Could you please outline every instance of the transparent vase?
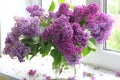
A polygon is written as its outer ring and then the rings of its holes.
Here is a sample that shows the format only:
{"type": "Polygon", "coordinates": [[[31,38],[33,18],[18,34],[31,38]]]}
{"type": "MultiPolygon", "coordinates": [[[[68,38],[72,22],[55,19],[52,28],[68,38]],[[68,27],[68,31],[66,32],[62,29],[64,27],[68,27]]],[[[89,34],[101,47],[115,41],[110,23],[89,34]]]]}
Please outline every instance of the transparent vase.
{"type": "Polygon", "coordinates": [[[68,79],[76,76],[76,67],[74,66],[63,66],[57,71],[55,71],[55,78],[52,80],[70,80],[68,79]]]}

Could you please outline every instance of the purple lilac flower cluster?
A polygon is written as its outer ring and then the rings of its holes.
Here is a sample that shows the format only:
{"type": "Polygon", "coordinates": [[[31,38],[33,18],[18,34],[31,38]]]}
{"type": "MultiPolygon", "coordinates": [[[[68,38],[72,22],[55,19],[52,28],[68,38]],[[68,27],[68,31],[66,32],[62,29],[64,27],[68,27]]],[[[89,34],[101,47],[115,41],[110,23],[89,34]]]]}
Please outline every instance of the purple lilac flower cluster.
{"type": "Polygon", "coordinates": [[[53,43],[57,46],[58,50],[63,54],[64,54],[65,57],[69,64],[72,65],[79,64],[79,61],[81,57],[81,54],[80,54],[83,48],[85,48],[87,45],[89,37],[87,33],[81,28],[83,26],[81,26],[77,23],[69,19],[72,19],[72,16],[73,12],[69,9],[69,5],[68,5],[64,3],[62,4],[61,4],[57,12],[55,13],[57,14],[53,13],[57,16],[55,18],[54,16],[54,21],[51,26],[47,27],[46,28],[43,33],[43,39],[47,41],[48,40],[51,38],[53,39],[53,43]]]}
{"type": "Polygon", "coordinates": [[[64,3],[62,4],[61,4],[57,12],[55,13],[50,13],[49,17],[54,18],[54,22],[50,25],[52,26],[46,27],[46,28],[43,33],[43,39],[47,41],[48,40],[51,38],[53,39],[53,42],[57,47],[60,52],[63,53],[66,59],[70,65],[73,65],[79,63],[79,59],[81,58],[81,54],[82,49],[86,48],[88,43],[89,38],[92,37],[99,43],[103,43],[104,41],[108,39],[112,25],[113,20],[106,14],[102,13],[99,12],[99,6],[94,3],[90,4],[87,6],[75,6],[73,11],[69,9],[69,5],[64,3]],[[81,24],[80,22],[83,20],[85,20],[85,22],[81,24]],[[86,28],[90,33],[89,35],[86,31],[86,28]]]}
{"type": "Polygon", "coordinates": [[[83,73],[83,77],[90,77],[91,79],[92,80],[96,80],[94,74],[90,73],[84,71],[83,73]]]}
{"type": "Polygon", "coordinates": [[[49,76],[45,74],[41,75],[44,77],[44,80],[52,80],[51,76],[49,76]]]}
{"type": "Polygon", "coordinates": [[[25,46],[24,44],[20,42],[20,38],[21,36],[30,37],[35,37],[40,35],[39,23],[40,23],[39,19],[35,17],[35,18],[26,19],[22,18],[17,19],[15,24],[13,28],[12,27],[12,32],[10,32],[7,36],[5,43],[4,54],[7,54],[12,58],[16,56],[17,56],[20,62],[21,62],[25,61],[23,60],[27,53],[31,52],[30,48],[25,46]]]}
{"type": "Polygon", "coordinates": [[[99,13],[99,9],[98,5],[95,4],[95,3],[91,3],[93,4],[89,4],[88,6],[75,6],[74,11],[73,9],[74,21],[78,23],[81,21],[79,20],[86,19],[86,21],[90,21],[88,20],[94,18],[97,13],[99,13]]]}
{"type": "MultiPolygon", "coordinates": [[[[15,56],[17,56],[20,62],[22,62],[27,53],[31,52],[30,48],[25,46],[24,44],[20,42],[20,37],[22,36],[32,38],[37,37],[41,39],[39,40],[44,40],[46,42],[52,42],[53,46],[61,52],[66,60],[71,65],[79,64],[79,62],[81,58],[81,53],[83,49],[87,47],[89,38],[94,38],[98,43],[102,43],[106,40],[107,40],[110,34],[110,31],[112,27],[113,21],[109,15],[107,14],[101,13],[99,10],[99,6],[94,3],[90,4],[86,6],[75,6],[73,10],[71,10],[69,5],[65,3],[61,3],[57,12],[49,12],[49,14],[48,15],[44,14],[44,10],[37,5],[32,6],[28,6],[26,9],[30,14],[31,17],[29,19],[21,18],[16,19],[16,22],[13,28],[11,33],[9,33],[6,39],[4,51],[5,54],[9,54],[12,58],[15,56]],[[45,28],[40,34],[40,28],[41,24],[45,28]],[[43,39],[40,38],[42,37],[43,39]]],[[[42,49],[41,47],[42,43],[40,43],[39,48],[37,47],[38,49],[42,49]]]]}
{"type": "Polygon", "coordinates": [[[75,77],[71,77],[67,80],[76,80],[76,78],[75,77]]]}
{"type": "Polygon", "coordinates": [[[44,9],[39,7],[39,5],[35,5],[33,6],[29,6],[25,9],[30,13],[32,14],[30,16],[34,17],[35,16],[42,16],[42,15],[44,11],[44,9]]]}
{"type": "Polygon", "coordinates": [[[28,73],[30,77],[31,76],[34,76],[37,72],[37,70],[30,69],[28,73]]]}
{"type": "Polygon", "coordinates": [[[116,71],[115,74],[116,77],[120,77],[120,71],[116,71]]]}
{"type": "Polygon", "coordinates": [[[64,3],[60,5],[58,11],[56,13],[56,17],[60,17],[62,15],[68,16],[69,14],[70,9],[69,11],[69,5],[67,5],[64,3]]]}
{"type": "Polygon", "coordinates": [[[91,35],[98,43],[102,43],[107,40],[110,34],[110,31],[112,27],[113,21],[109,15],[102,13],[100,13],[96,15],[96,19],[95,20],[88,23],[88,29],[90,30],[91,34],[91,35]]]}

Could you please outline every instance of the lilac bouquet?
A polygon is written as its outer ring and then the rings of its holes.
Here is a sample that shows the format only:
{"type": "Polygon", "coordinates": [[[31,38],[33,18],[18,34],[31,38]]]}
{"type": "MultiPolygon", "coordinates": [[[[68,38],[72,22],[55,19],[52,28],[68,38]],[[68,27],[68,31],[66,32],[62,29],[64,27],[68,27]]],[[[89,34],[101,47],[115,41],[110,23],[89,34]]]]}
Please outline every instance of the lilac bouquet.
{"type": "Polygon", "coordinates": [[[10,33],[8,33],[5,43],[4,54],[8,54],[11,58],[17,57],[20,62],[24,62],[25,57],[27,57],[27,59],[31,59],[38,54],[41,54],[43,57],[47,55],[51,55],[54,59],[53,66],[54,69],[58,69],[63,65],[70,65],[72,66],[80,63],[80,59],[85,56],[91,51],[95,51],[96,47],[95,48],[96,44],[100,44],[106,41],[109,37],[113,22],[112,18],[107,14],[105,13],[100,12],[99,9],[98,5],[94,3],[92,3],[86,6],[75,6],[71,9],[69,5],[65,3],[61,3],[57,11],[55,13],[53,10],[52,5],[48,12],[48,14],[39,6],[37,5],[29,6],[25,9],[30,13],[30,17],[26,19],[27,18],[15,18],[15,24],[10,33]]]}

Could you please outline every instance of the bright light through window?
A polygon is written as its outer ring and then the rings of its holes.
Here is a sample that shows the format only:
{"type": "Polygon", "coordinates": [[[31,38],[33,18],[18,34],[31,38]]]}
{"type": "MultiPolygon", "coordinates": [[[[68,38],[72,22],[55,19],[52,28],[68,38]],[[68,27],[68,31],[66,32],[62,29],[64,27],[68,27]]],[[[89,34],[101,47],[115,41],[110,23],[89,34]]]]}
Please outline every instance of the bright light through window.
{"type": "Polygon", "coordinates": [[[108,14],[109,12],[110,16],[111,14],[115,21],[114,22],[113,30],[112,28],[110,39],[109,37],[109,39],[106,43],[105,48],[109,50],[111,50],[120,51],[120,0],[107,0],[107,12],[108,14]]]}
{"type": "MultiPolygon", "coordinates": [[[[42,7],[47,11],[48,10],[51,3],[53,1],[56,3],[56,7],[58,8],[58,4],[57,6],[58,1],[57,0],[42,0],[42,7]],[[46,1],[47,1],[47,2],[46,3],[46,1]]],[[[64,1],[73,5],[86,5],[86,0],[66,0],[64,1]]]]}

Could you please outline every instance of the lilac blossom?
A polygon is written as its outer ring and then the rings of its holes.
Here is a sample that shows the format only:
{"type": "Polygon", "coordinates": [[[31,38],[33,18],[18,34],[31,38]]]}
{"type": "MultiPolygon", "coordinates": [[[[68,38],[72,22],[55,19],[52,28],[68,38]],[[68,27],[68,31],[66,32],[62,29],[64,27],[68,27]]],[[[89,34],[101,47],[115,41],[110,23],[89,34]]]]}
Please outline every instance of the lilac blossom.
{"type": "Polygon", "coordinates": [[[89,77],[93,80],[95,80],[94,74],[90,73],[84,71],[83,73],[83,77],[89,77]]]}
{"type": "Polygon", "coordinates": [[[62,54],[66,54],[70,55],[71,54],[80,53],[81,52],[81,48],[79,48],[71,41],[65,41],[63,42],[62,42],[57,45],[59,50],[62,54]]]}
{"type": "Polygon", "coordinates": [[[116,77],[120,77],[120,71],[116,71],[115,74],[116,77]]]}
{"type": "Polygon", "coordinates": [[[86,77],[87,76],[87,72],[84,71],[83,73],[83,77],[86,77]]]}
{"type": "Polygon", "coordinates": [[[74,32],[73,37],[73,39],[74,43],[79,45],[83,48],[85,48],[87,45],[89,37],[87,33],[85,33],[79,24],[75,23],[73,23],[72,26],[74,32]]]}
{"type": "Polygon", "coordinates": [[[32,15],[29,15],[34,17],[35,16],[41,16],[43,14],[44,10],[45,9],[40,8],[40,6],[39,5],[35,5],[33,6],[29,6],[25,9],[32,15]]]}
{"type": "Polygon", "coordinates": [[[88,28],[90,31],[92,36],[99,44],[105,42],[103,41],[107,40],[110,34],[110,32],[112,27],[113,21],[109,15],[102,13],[101,13],[96,16],[97,18],[95,20],[88,23],[88,28]]]}
{"type": "Polygon", "coordinates": [[[27,47],[23,44],[19,42],[15,42],[13,46],[10,47],[12,47],[11,52],[12,54],[13,52],[15,56],[17,56],[20,62],[21,62],[25,61],[23,60],[26,55],[26,54],[30,52],[30,48],[27,47]]]}
{"type": "Polygon", "coordinates": [[[40,20],[36,17],[27,19],[23,18],[20,18],[15,24],[15,25],[12,29],[12,33],[17,36],[20,37],[18,36],[23,35],[29,37],[35,37],[39,35],[40,34],[39,23],[40,25],[40,20]]]}
{"type": "Polygon", "coordinates": [[[15,44],[13,43],[19,40],[19,38],[12,33],[8,33],[6,38],[5,45],[6,43],[13,44],[15,44]]]}
{"type": "Polygon", "coordinates": [[[73,11],[74,17],[74,21],[78,23],[82,20],[85,19],[87,20],[85,21],[87,21],[95,16],[99,11],[98,5],[97,5],[93,3],[91,4],[90,4],[87,6],[75,6],[74,10],[73,11]]]}
{"type": "Polygon", "coordinates": [[[63,41],[67,41],[68,39],[68,41],[72,39],[73,35],[73,30],[71,24],[66,22],[64,27],[63,27],[61,32],[62,38],[61,36],[62,40],[63,41]]]}
{"type": "Polygon", "coordinates": [[[76,80],[75,77],[71,77],[67,80],[76,80]]]}
{"type": "Polygon", "coordinates": [[[21,62],[25,61],[23,60],[27,53],[31,52],[29,47],[27,47],[22,43],[19,41],[20,36],[23,35],[29,37],[34,37],[39,36],[40,32],[39,25],[39,20],[36,18],[32,18],[28,20],[23,18],[18,18],[20,19],[16,20],[15,26],[12,28],[12,32],[8,34],[5,42],[5,47],[3,51],[5,55],[6,54],[7,54],[12,58],[16,56],[17,56],[20,62],[21,62]]]}
{"type": "Polygon", "coordinates": [[[72,66],[80,63],[80,59],[82,58],[80,54],[78,53],[74,53],[76,54],[65,54],[65,58],[69,64],[70,65],[72,66]]]}
{"type": "Polygon", "coordinates": [[[19,18],[16,22],[15,25],[17,27],[21,27],[22,28],[30,25],[29,21],[27,20],[29,19],[26,19],[22,17],[23,18],[19,18]]]}
{"type": "Polygon", "coordinates": [[[15,25],[12,29],[12,34],[13,32],[14,36],[19,37],[22,35],[23,28],[24,27],[15,25]]]}
{"type": "Polygon", "coordinates": [[[73,23],[75,18],[73,12],[71,11],[70,10],[68,15],[69,17],[69,22],[72,23],[73,23]]]}
{"type": "Polygon", "coordinates": [[[18,41],[14,41],[14,44],[13,42],[9,43],[6,43],[5,46],[4,50],[4,54],[7,54],[12,58],[16,56],[17,56],[20,62],[21,62],[25,61],[23,60],[27,53],[30,52],[30,48],[25,46],[25,45],[21,43],[18,41]]]}
{"type": "Polygon", "coordinates": [[[46,80],[52,80],[50,76],[46,76],[45,79],[46,80]]]}
{"type": "Polygon", "coordinates": [[[65,41],[69,40],[68,41],[72,38],[73,34],[73,31],[71,26],[69,22],[68,23],[68,18],[66,16],[62,15],[61,17],[55,19],[55,20],[52,26],[53,27],[52,34],[53,38],[53,42],[56,44],[58,44],[62,41],[63,41],[67,40],[65,41]]]}
{"type": "Polygon", "coordinates": [[[54,26],[60,27],[64,26],[64,23],[69,21],[69,17],[68,19],[65,15],[61,15],[60,17],[55,19],[53,25],[54,26]]]}
{"type": "Polygon", "coordinates": [[[99,8],[97,4],[93,3],[92,3],[88,5],[87,8],[86,13],[90,14],[88,15],[91,16],[97,14],[99,12],[99,8]]]}
{"type": "Polygon", "coordinates": [[[40,35],[40,31],[39,24],[40,22],[38,18],[30,18],[28,22],[30,23],[28,26],[24,27],[22,32],[24,36],[29,37],[35,37],[40,35]]]}
{"type": "Polygon", "coordinates": [[[67,16],[69,12],[69,5],[65,3],[62,3],[59,7],[57,14],[56,12],[57,17],[60,17],[62,15],[66,15],[67,16]]]}
{"type": "Polygon", "coordinates": [[[30,77],[31,76],[34,76],[35,75],[37,71],[32,69],[30,69],[28,73],[30,77]]]}
{"type": "Polygon", "coordinates": [[[48,18],[51,18],[49,19],[54,18],[55,20],[56,16],[56,13],[54,12],[49,12],[48,18]]]}
{"type": "Polygon", "coordinates": [[[21,79],[24,80],[28,80],[25,78],[21,79]]]}
{"type": "Polygon", "coordinates": [[[14,34],[14,36],[19,37],[23,34],[24,27],[26,27],[30,25],[29,21],[27,19],[23,18],[18,18],[16,21],[16,22],[13,28],[12,29],[12,34],[14,34]]]}
{"type": "Polygon", "coordinates": [[[46,27],[42,34],[42,38],[46,41],[47,41],[51,38],[49,37],[52,37],[51,31],[52,33],[52,27],[50,26],[48,27],[46,27]]]}
{"type": "Polygon", "coordinates": [[[78,23],[83,19],[85,18],[88,13],[86,14],[87,7],[85,6],[75,6],[74,11],[73,9],[74,21],[78,23]]]}
{"type": "Polygon", "coordinates": [[[41,75],[46,79],[44,80],[52,80],[51,77],[45,74],[41,75]]]}

